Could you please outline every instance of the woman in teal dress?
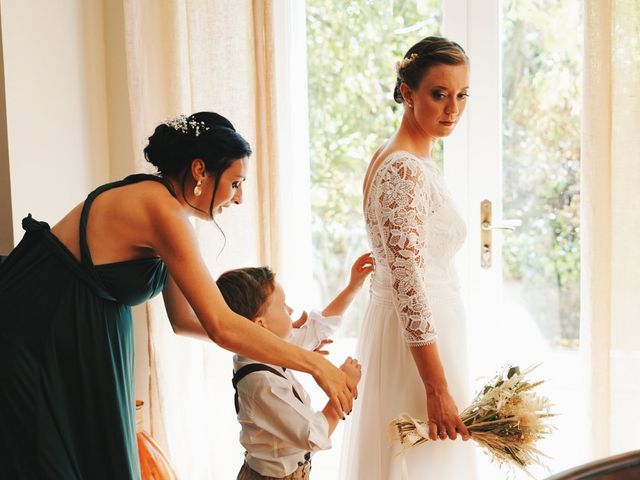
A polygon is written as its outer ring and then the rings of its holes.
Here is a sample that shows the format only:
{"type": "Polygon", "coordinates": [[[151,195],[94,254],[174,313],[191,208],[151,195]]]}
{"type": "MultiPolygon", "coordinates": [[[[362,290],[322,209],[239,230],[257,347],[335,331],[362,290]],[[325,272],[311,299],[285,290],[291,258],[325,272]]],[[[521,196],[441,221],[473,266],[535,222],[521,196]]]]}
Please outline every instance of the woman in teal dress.
{"type": "Polygon", "coordinates": [[[240,203],[250,147],[226,118],[211,112],[200,112],[187,117],[181,116],[157,127],[144,151],[147,160],[157,167],[159,175],[139,174],[99,187],[52,228],[30,216],[23,220],[24,238],[0,266],[0,479],[126,480],[140,478],[134,432],[133,363],[133,332],[130,306],[142,303],[162,291],[172,328],[178,333],[209,339],[226,349],[257,360],[311,373],[340,413],[351,410],[351,397],[344,374],[320,355],[297,348],[232,312],[226,305],[200,254],[189,216],[211,220],[226,207],[240,203]]]}

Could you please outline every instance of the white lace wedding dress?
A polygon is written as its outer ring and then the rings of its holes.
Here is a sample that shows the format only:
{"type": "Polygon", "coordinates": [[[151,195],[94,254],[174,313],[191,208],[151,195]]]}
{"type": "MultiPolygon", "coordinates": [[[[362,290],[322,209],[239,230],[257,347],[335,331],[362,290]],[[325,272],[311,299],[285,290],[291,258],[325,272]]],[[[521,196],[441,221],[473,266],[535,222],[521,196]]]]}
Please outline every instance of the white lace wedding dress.
{"type": "Polygon", "coordinates": [[[475,480],[475,456],[472,441],[444,441],[430,442],[407,450],[405,456],[399,456],[399,442],[389,442],[388,423],[400,413],[406,412],[415,417],[426,419],[426,395],[408,346],[424,345],[436,341],[451,393],[459,409],[463,409],[470,400],[468,376],[465,319],[453,258],[465,239],[466,229],[445,188],[441,174],[433,161],[425,161],[405,151],[395,151],[381,162],[374,176],[365,201],[364,214],[369,241],[376,261],[376,269],[371,281],[369,304],[361,327],[357,357],[363,366],[363,375],[359,388],[359,394],[347,430],[342,454],[341,471],[343,480],[475,480]]]}

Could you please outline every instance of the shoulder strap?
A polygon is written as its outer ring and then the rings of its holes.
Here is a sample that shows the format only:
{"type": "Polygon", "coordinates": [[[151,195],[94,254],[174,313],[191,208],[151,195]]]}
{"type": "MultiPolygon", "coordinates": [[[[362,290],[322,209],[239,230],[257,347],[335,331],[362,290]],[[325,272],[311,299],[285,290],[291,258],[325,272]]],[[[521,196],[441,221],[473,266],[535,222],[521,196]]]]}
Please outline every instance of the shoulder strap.
{"type": "Polygon", "coordinates": [[[80,219],[79,232],[79,239],[81,259],[81,263],[87,267],[92,268],[93,264],[91,255],[86,237],[86,231],[88,220],[89,211],[92,204],[96,197],[105,191],[115,188],[144,181],[155,181],[164,185],[174,197],[177,197],[170,183],[165,179],[157,175],[145,174],[133,174],[121,180],[105,184],[97,188],[88,195],[83,206],[80,219]]]}
{"type": "MultiPolygon", "coordinates": [[[[233,374],[232,384],[235,391],[234,400],[236,413],[239,413],[239,403],[237,385],[243,378],[252,373],[259,371],[268,371],[287,380],[289,379],[281,372],[267,365],[259,363],[251,363],[240,368],[233,374]]],[[[302,399],[292,385],[292,390],[294,395],[299,401],[303,403],[302,399]]]]}

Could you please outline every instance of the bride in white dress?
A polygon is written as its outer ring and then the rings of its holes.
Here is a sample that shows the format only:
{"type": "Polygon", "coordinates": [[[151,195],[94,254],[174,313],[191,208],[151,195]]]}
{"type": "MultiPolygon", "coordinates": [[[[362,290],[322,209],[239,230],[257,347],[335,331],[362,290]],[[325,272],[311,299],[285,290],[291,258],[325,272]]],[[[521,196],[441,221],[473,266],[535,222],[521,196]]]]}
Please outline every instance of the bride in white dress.
{"type": "Polygon", "coordinates": [[[371,285],[369,305],[360,331],[358,353],[363,369],[360,391],[347,432],[342,458],[343,480],[406,480],[412,479],[475,480],[475,456],[472,444],[461,442],[470,435],[458,417],[457,406],[470,402],[468,374],[465,317],[452,258],[465,240],[466,229],[447,192],[441,173],[430,155],[436,140],[451,133],[463,113],[468,95],[468,60],[460,45],[440,37],[427,37],[413,46],[398,65],[398,77],[393,99],[404,104],[404,114],[398,131],[374,155],[364,180],[364,213],[368,237],[377,264],[371,285]],[[399,445],[389,442],[388,423],[403,411],[429,421],[431,441],[398,455],[399,445]]]}

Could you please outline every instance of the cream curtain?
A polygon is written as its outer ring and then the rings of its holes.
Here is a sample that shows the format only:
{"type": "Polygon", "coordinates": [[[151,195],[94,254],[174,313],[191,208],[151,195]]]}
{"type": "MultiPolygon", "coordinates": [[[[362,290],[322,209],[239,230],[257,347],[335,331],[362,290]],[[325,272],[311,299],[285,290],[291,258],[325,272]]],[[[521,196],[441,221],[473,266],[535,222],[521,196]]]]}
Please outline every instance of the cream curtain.
{"type": "MultiPolygon", "coordinates": [[[[134,150],[140,153],[155,126],[169,116],[203,110],[211,110],[226,115],[255,150],[250,162],[244,205],[230,210],[218,221],[227,238],[224,250],[219,253],[223,245],[222,235],[210,224],[196,224],[202,249],[214,276],[232,267],[269,264],[277,270],[279,262],[280,213],[284,211],[277,195],[280,175],[277,141],[275,74],[273,27],[273,2],[261,0],[206,0],[124,0],[125,37],[134,150]]],[[[150,384],[149,398],[151,434],[165,447],[180,479],[234,479],[242,461],[242,451],[237,439],[238,430],[233,407],[233,391],[230,383],[232,366],[231,355],[212,344],[178,337],[172,332],[160,298],[148,304],[150,384]]],[[[139,171],[149,169],[141,155],[135,168],[139,171]]]]}
{"type": "Polygon", "coordinates": [[[585,42],[582,180],[582,322],[581,341],[587,365],[589,391],[587,395],[592,423],[591,440],[594,458],[640,448],[640,420],[637,414],[640,397],[640,137],[640,3],[636,0],[585,0],[585,42]]]}

